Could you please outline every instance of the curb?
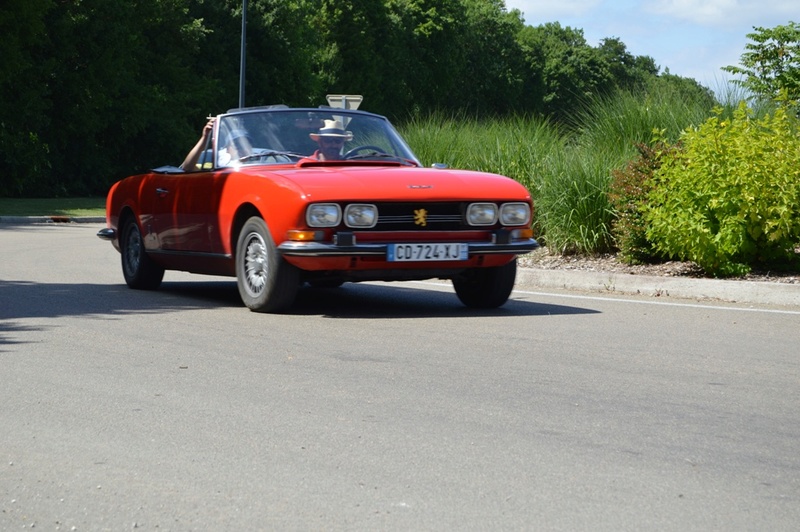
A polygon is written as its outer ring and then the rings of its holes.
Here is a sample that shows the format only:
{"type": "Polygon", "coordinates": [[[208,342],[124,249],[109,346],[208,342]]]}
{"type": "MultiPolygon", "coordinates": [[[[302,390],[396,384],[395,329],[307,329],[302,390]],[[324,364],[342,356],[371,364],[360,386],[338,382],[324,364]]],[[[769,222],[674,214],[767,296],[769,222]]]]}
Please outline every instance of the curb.
{"type": "Polygon", "coordinates": [[[67,223],[105,223],[106,217],[72,217],[66,216],[54,215],[52,216],[0,216],[0,224],[34,224],[67,223]]]}
{"type": "Polygon", "coordinates": [[[667,277],[601,272],[558,270],[546,270],[531,268],[518,268],[517,273],[517,283],[514,289],[539,289],[543,288],[580,290],[608,294],[626,294],[701,300],[714,300],[739,303],[768,304],[787,306],[800,306],[800,284],[786,283],[667,277]]]}

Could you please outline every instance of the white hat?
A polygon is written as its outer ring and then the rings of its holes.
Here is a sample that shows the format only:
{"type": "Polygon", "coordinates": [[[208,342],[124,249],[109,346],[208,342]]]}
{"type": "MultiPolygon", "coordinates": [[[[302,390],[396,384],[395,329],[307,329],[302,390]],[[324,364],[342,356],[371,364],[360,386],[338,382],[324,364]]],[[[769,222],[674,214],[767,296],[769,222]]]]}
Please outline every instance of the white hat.
{"type": "Polygon", "coordinates": [[[318,133],[312,133],[309,135],[312,140],[317,141],[322,137],[344,138],[347,141],[352,140],[353,136],[352,132],[345,131],[341,121],[337,120],[324,120],[324,127],[319,129],[318,133]]]}

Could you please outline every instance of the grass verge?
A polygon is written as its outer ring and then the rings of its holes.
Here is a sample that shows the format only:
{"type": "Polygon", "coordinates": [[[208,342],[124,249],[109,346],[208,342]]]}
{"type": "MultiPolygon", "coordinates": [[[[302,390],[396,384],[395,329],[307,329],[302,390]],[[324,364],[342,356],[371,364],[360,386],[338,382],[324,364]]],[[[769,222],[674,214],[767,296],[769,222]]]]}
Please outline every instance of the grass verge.
{"type": "Polygon", "coordinates": [[[105,216],[105,198],[91,198],[34,198],[30,199],[0,198],[0,216],[47,216],[92,217],[105,216]]]}

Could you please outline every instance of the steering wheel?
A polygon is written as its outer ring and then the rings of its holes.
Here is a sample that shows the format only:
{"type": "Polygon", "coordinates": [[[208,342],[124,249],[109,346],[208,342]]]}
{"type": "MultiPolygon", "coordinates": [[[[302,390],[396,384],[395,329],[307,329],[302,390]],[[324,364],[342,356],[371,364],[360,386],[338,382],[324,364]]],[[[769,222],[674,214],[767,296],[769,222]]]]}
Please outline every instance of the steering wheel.
{"type": "Polygon", "coordinates": [[[362,151],[373,151],[380,154],[386,154],[385,150],[377,146],[373,145],[361,145],[347,151],[343,156],[346,159],[352,157],[362,151]]]}

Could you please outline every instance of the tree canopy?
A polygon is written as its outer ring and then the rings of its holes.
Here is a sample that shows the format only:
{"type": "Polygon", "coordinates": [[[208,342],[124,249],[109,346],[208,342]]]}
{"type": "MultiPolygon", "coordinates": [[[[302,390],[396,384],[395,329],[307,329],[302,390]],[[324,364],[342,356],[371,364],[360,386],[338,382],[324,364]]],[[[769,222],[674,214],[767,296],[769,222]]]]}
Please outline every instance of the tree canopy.
{"type": "Polygon", "coordinates": [[[800,99],[800,24],[793,22],[786,25],[780,25],[773,28],[754,27],[754,32],[747,35],[750,41],[740,59],[741,66],[726,66],[724,70],[743,77],[734,81],[758,96],[776,100],[782,99],[796,104],[800,99]]]}
{"type": "MultiPolygon", "coordinates": [[[[0,196],[45,196],[105,193],[109,184],[125,175],[179,160],[196,139],[207,115],[238,106],[242,0],[6,0],[0,7],[0,28],[5,42],[0,61],[0,196]]],[[[619,39],[610,37],[593,46],[586,42],[582,30],[551,24],[527,26],[518,10],[507,11],[503,0],[365,0],[357,3],[326,0],[248,0],[246,105],[282,104],[316,106],[325,102],[326,93],[356,93],[365,96],[365,108],[400,121],[416,113],[438,110],[484,115],[524,114],[544,116],[556,121],[567,119],[585,99],[620,89],[633,90],[664,78],[652,58],[632,55],[619,39]]],[[[682,84],[672,84],[695,91],[699,86],[691,79],[682,84]]]]}

